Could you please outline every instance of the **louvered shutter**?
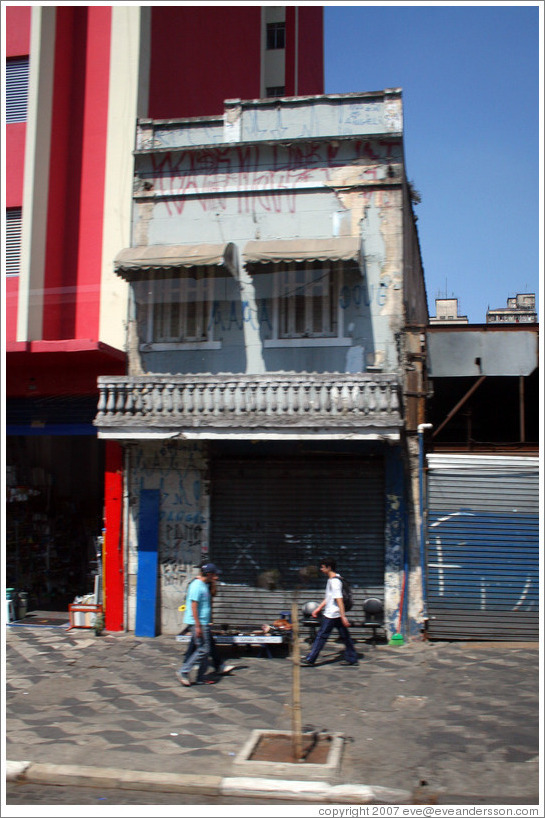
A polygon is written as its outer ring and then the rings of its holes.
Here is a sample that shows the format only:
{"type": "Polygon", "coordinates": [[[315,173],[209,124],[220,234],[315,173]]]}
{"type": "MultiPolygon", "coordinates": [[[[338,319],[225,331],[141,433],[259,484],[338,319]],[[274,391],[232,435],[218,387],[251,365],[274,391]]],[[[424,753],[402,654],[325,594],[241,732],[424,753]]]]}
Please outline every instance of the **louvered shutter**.
{"type": "Polygon", "coordinates": [[[22,58],[12,59],[6,61],[6,123],[25,122],[27,118],[28,88],[29,74],[29,60],[27,56],[22,58]]]}
{"type": "Polygon", "coordinates": [[[6,210],[6,275],[11,276],[18,275],[20,271],[21,238],[22,220],[22,212],[20,208],[14,208],[6,210]]]}

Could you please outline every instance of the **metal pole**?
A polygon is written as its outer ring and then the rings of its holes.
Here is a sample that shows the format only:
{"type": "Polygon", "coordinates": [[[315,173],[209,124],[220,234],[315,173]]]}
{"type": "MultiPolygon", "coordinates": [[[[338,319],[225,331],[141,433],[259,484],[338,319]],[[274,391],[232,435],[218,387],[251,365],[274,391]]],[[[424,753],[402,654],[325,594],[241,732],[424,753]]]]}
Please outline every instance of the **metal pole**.
{"type": "Polygon", "coordinates": [[[432,429],[432,423],[424,423],[418,425],[417,429],[419,438],[419,497],[420,519],[420,552],[423,604],[423,611],[424,619],[427,619],[427,591],[426,572],[425,549],[424,499],[424,482],[423,478],[424,468],[424,444],[423,433],[425,429],[432,429]]]}
{"type": "Polygon", "coordinates": [[[525,442],[525,401],[524,380],[524,376],[519,376],[519,408],[520,430],[520,442],[523,443],[525,442]]]}

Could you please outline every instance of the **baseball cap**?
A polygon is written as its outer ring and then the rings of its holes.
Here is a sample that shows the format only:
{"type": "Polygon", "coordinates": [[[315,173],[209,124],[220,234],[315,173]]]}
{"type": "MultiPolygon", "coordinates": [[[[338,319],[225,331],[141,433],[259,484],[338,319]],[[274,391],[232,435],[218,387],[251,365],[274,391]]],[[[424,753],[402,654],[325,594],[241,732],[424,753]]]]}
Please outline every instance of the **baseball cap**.
{"type": "Polygon", "coordinates": [[[201,568],[201,573],[204,574],[219,574],[220,572],[216,565],[215,564],[210,562],[211,563],[204,563],[201,568]]]}

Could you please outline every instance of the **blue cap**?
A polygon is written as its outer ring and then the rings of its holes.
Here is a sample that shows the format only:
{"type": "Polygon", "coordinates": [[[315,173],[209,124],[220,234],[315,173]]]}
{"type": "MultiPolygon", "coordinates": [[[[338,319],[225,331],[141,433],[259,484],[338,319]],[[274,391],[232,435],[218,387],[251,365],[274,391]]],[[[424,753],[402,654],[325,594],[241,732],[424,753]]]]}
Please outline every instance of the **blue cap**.
{"type": "Polygon", "coordinates": [[[206,563],[202,565],[201,570],[202,575],[210,574],[219,574],[220,572],[215,564],[210,562],[211,563],[206,563]]]}

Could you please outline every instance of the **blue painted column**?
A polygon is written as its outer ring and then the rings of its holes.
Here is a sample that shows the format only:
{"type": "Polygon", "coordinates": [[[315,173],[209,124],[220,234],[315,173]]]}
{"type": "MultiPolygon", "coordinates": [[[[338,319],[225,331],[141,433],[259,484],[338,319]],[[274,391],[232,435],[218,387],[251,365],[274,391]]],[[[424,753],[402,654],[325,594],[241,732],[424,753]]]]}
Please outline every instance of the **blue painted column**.
{"type": "MultiPolygon", "coordinates": [[[[403,580],[405,561],[406,514],[405,485],[403,459],[401,446],[388,446],[386,450],[385,463],[385,492],[386,496],[385,513],[385,621],[389,637],[393,634],[398,632],[398,626],[400,622],[400,607],[402,602],[403,580]]],[[[407,578],[403,597],[408,593],[408,575],[407,578]]],[[[402,606],[406,608],[406,596],[402,606]]]]}
{"type": "Polygon", "coordinates": [[[158,566],[159,517],[160,495],[159,490],[143,489],[140,493],[138,545],[137,582],[135,629],[135,636],[153,637],[157,636],[157,588],[158,566]]]}

